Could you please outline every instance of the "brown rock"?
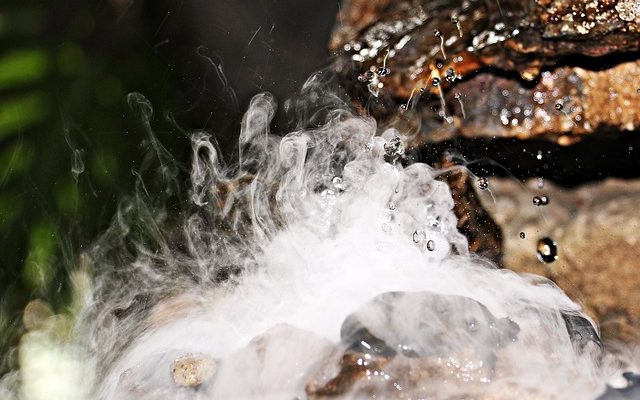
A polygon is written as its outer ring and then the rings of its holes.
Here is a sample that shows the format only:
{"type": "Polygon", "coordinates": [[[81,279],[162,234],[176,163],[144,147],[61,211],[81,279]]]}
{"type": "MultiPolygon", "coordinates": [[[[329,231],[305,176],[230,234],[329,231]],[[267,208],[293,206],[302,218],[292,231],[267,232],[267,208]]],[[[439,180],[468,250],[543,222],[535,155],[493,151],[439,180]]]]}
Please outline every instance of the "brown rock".
{"type": "Polygon", "coordinates": [[[215,375],[217,368],[215,362],[211,359],[202,355],[188,355],[175,360],[171,367],[171,371],[174,382],[180,386],[188,386],[193,387],[198,386],[208,381],[215,375]]]}
{"type": "Polygon", "coordinates": [[[628,342],[638,340],[637,333],[640,326],[640,215],[640,181],[611,180],[570,190],[559,188],[548,182],[541,191],[532,179],[524,188],[516,181],[492,179],[491,189],[495,202],[487,195],[482,198],[484,204],[501,227],[504,234],[504,266],[513,270],[540,274],[552,279],[573,298],[583,304],[588,312],[600,323],[603,337],[607,339],[620,339],[628,342]],[[537,240],[546,236],[551,237],[558,245],[558,260],[549,264],[540,263],[536,255],[537,240]],[[545,194],[551,199],[547,206],[537,207],[532,204],[532,197],[537,194],[545,194]],[[525,238],[521,239],[520,232],[525,233],[525,238]]]}
{"type": "Polygon", "coordinates": [[[500,228],[485,209],[480,201],[476,192],[477,183],[467,170],[461,166],[457,166],[450,160],[445,159],[437,168],[444,171],[440,178],[448,183],[454,203],[454,212],[458,220],[457,227],[459,231],[467,237],[470,252],[475,253],[491,260],[497,264],[501,264],[502,252],[502,233],[500,228]]]}
{"type": "Polygon", "coordinates": [[[396,119],[400,105],[418,110],[409,123],[427,134],[417,136],[417,143],[456,136],[519,137],[547,136],[569,145],[576,136],[594,132],[599,129],[633,130],[640,126],[640,117],[633,111],[640,106],[640,65],[632,54],[640,48],[640,11],[632,0],[574,1],[544,0],[454,1],[443,4],[426,1],[364,1],[352,0],[344,4],[330,46],[342,55],[335,64],[346,86],[350,88],[362,108],[383,119],[396,119]],[[607,59],[591,59],[615,54],[625,54],[607,59]],[[378,73],[383,66],[389,68],[389,75],[378,73]],[[595,70],[580,68],[575,65],[587,65],[595,70]],[[555,68],[569,61],[574,65],[555,68]],[[379,98],[378,102],[368,101],[374,96],[379,98]],[[551,69],[540,76],[540,70],[551,69]]]}

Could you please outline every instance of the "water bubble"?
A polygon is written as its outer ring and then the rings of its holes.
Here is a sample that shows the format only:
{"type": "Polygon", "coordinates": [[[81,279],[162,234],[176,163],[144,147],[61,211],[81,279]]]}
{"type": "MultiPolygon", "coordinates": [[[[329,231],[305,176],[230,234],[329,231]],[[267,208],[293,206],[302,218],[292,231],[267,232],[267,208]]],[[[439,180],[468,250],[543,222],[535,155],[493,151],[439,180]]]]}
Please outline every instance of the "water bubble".
{"type": "Polygon", "coordinates": [[[322,191],[320,195],[323,200],[328,204],[333,204],[335,201],[336,194],[335,193],[332,189],[326,189],[322,191]]]}
{"type": "Polygon", "coordinates": [[[392,211],[393,211],[397,208],[396,207],[395,203],[391,202],[390,204],[389,202],[388,208],[392,211]]]}
{"type": "Polygon", "coordinates": [[[426,234],[421,230],[417,230],[413,232],[412,238],[414,243],[418,244],[422,242],[426,239],[426,234]]]}
{"type": "Polygon", "coordinates": [[[539,206],[543,205],[543,201],[541,197],[539,196],[534,196],[532,200],[532,201],[535,206],[539,206]]]}
{"type": "Polygon", "coordinates": [[[539,177],[538,180],[537,185],[538,189],[543,189],[544,185],[544,179],[543,177],[539,177]]]}
{"type": "Polygon", "coordinates": [[[487,190],[489,185],[488,183],[488,179],[485,177],[479,177],[477,181],[478,187],[482,190],[487,190]]]}
{"type": "Polygon", "coordinates": [[[436,77],[434,77],[432,81],[432,85],[435,87],[436,87],[440,85],[440,78],[436,77]]]}
{"type": "Polygon", "coordinates": [[[474,319],[470,319],[472,320],[468,321],[468,327],[469,331],[474,332],[478,330],[478,322],[474,319]]]}
{"type": "Polygon", "coordinates": [[[426,246],[429,251],[434,251],[435,249],[435,242],[433,240],[429,240],[427,243],[427,246],[426,246]]]}
{"type": "Polygon", "coordinates": [[[537,246],[537,254],[538,258],[541,262],[548,263],[554,262],[558,258],[557,251],[557,245],[555,241],[548,237],[544,237],[539,240],[537,246]]]}
{"type": "Polygon", "coordinates": [[[434,36],[440,38],[442,36],[442,32],[438,29],[434,29],[434,36]]]}
{"type": "Polygon", "coordinates": [[[344,189],[343,183],[343,179],[340,177],[337,176],[332,179],[332,187],[338,191],[343,191],[344,189]]]}
{"type": "Polygon", "coordinates": [[[449,67],[445,73],[445,78],[447,82],[453,82],[456,80],[457,76],[454,69],[449,67]]]}
{"type": "Polygon", "coordinates": [[[536,157],[538,160],[542,160],[542,151],[540,150],[538,150],[536,157]]]}
{"type": "Polygon", "coordinates": [[[451,21],[453,24],[457,24],[459,22],[459,18],[455,15],[452,15],[451,17],[451,21]]]}
{"type": "Polygon", "coordinates": [[[525,239],[525,232],[523,232],[521,231],[519,235],[521,239],[525,239]]]}
{"type": "Polygon", "coordinates": [[[562,111],[563,109],[563,104],[559,103],[556,103],[555,105],[555,109],[559,111],[562,111]]]}
{"type": "Polygon", "coordinates": [[[541,205],[545,205],[549,204],[549,197],[547,195],[543,195],[541,196],[540,197],[541,205]]]}
{"type": "Polygon", "coordinates": [[[386,67],[382,67],[378,68],[377,72],[379,76],[386,76],[390,74],[390,69],[386,67]]]}
{"type": "Polygon", "coordinates": [[[462,97],[461,93],[460,92],[456,92],[454,95],[454,97],[456,100],[460,100],[462,97]]]}

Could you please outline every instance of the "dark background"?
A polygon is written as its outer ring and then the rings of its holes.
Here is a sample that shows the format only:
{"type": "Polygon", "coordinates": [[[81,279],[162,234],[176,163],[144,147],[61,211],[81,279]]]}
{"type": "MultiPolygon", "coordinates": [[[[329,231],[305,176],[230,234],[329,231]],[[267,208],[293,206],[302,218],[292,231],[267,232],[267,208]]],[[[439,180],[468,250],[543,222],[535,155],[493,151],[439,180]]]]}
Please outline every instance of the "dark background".
{"type": "Polygon", "coordinates": [[[228,158],[235,146],[240,119],[253,94],[270,90],[280,102],[295,93],[311,73],[330,62],[326,46],[339,6],[339,0],[221,0],[145,1],[140,0],[62,1],[4,0],[0,6],[0,355],[13,344],[22,328],[21,312],[28,301],[37,297],[50,303],[57,312],[63,312],[69,300],[67,272],[77,255],[108,226],[120,198],[133,190],[134,175],[143,160],[145,133],[138,115],[127,106],[126,94],[137,91],[147,97],[156,109],[151,124],[157,138],[181,164],[189,165],[189,131],[205,129],[213,133],[224,155],[228,158]]]}

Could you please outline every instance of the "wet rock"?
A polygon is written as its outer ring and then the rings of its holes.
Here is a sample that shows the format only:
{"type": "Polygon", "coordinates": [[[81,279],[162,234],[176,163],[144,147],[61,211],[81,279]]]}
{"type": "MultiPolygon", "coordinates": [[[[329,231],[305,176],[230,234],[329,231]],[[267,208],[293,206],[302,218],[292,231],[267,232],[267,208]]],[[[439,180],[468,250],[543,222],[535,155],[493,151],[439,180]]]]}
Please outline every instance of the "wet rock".
{"type": "Polygon", "coordinates": [[[196,387],[210,380],[215,375],[217,368],[215,362],[207,356],[199,355],[189,355],[177,359],[172,363],[171,370],[172,378],[177,385],[182,386],[196,387]]]}
{"type": "MultiPolygon", "coordinates": [[[[396,399],[419,398],[458,399],[464,398],[485,399],[511,399],[515,398],[546,399],[555,397],[537,386],[519,383],[509,378],[515,363],[522,362],[521,351],[526,348],[530,332],[520,332],[520,327],[507,318],[496,318],[480,303],[465,297],[424,292],[418,293],[393,292],[380,295],[346,318],[341,329],[341,339],[344,351],[326,358],[305,386],[308,399],[355,398],[381,398],[396,399]],[[522,340],[512,343],[522,333],[522,340]]],[[[589,321],[577,315],[562,315],[567,326],[568,336],[580,347],[579,334],[592,335],[594,330],[589,321]]],[[[550,366],[557,354],[547,354],[550,366]]]]}
{"type": "MultiPolygon", "coordinates": [[[[491,260],[497,264],[501,264],[502,250],[502,233],[500,228],[484,208],[477,195],[473,178],[465,168],[457,166],[450,158],[446,158],[435,167],[444,171],[440,178],[448,183],[454,203],[453,210],[458,220],[457,227],[460,232],[466,236],[470,251],[491,260]]],[[[487,181],[487,187],[491,184],[487,181]]]]}
{"type": "Polygon", "coordinates": [[[627,386],[623,388],[618,388],[608,387],[604,394],[599,397],[598,396],[598,400],[617,400],[636,399],[640,398],[640,375],[629,372],[622,374],[627,381],[627,386]]]}
{"type": "Polygon", "coordinates": [[[427,1],[373,1],[351,0],[344,4],[330,45],[340,56],[335,64],[344,83],[363,110],[387,121],[402,119],[397,114],[398,106],[413,98],[409,108],[417,111],[408,124],[424,133],[416,138],[416,144],[458,136],[475,137],[548,137],[568,145],[578,136],[603,130],[630,131],[640,126],[640,118],[634,111],[640,104],[640,66],[634,53],[640,48],[640,18],[637,4],[630,0],[592,1],[585,0],[570,2],[551,0],[452,1],[444,4],[427,1]],[[384,63],[390,74],[378,77],[379,83],[373,96],[354,78],[363,72],[376,70],[384,63]],[[431,85],[435,79],[442,84],[431,85]]]}
{"type": "Polygon", "coordinates": [[[592,323],[587,319],[579,315],[573,315],[561,313],[571,340],[574,345],[582,352],[588,344],[591,343],[595,344],[599,349],[603,348],[602,342],[596,329],[592,323]]]}
{"type": "Polygon", "coordinates": [[[604,339],[620,339],[627,342],[637,340],[637,333],[640,326],[640,275],[637,270],[640,257],[640,181],[610,180],[573,189],[562,189],[546,181],[543,189],[537,189],[537,180],[529,180],[524,189],[519,182],[497,178],[492,180],[493,198],[482,196],[481,200],[503,231],[504,243],[503,266],[516,271],[540,274],[553,280],[573,298],[584,305],[588,313],[599,322],[604,339]],[[541,263],[536,256],[536,244],[539,239],[546,236],[553,237],[558,247],[558,259],[552,264],[541,263]],[[544,207],[536,207],[531,204],[531,198],[536,193],[545,194],[554,200],[544,207]],[[520,231],[526,234],[524,240],[520,236],[520,231]]]}
{"type": "Polygon", "coordinates": [[[469,298],[458,296],[423,292],[419,293],[392,292],[379,295],[356,312],[347,317],[341,326],[341,340],[353,349],[354,344],[365,347],[364,352],[373,353],[389,357],[394,355],[393,349],[409,357],[445,356],[471,350],[479,358],[484,360],[485,364],[491,364],[493,351],[497,348],[504,346],[516,339],[519,326],[509,319],[494,317],[485,306],[469,298]]]}
{"type": "MultiPolygon", "coordinates": [[[[392,292],[379,295],[357,311],[346,318],[341,329],[341,340],[347,350],[337,361],[339,370],[332,373],[323,372],[307,386],[307,393],[313,398],[350,394],[357,397],[375,393],[380,395],[405,393],[426,394],[423,389],[427,383],[448,378],[452,381],[483,383],[489,380],[495,368],[495,352],[515,339],[519,330],[518,326],[509,319],[494,317],[488,309],[474,300],[464,297],[423,292],[419,293],[392,292]]],[[[465,390],[474,391],[472,383],[465,390]]]]}

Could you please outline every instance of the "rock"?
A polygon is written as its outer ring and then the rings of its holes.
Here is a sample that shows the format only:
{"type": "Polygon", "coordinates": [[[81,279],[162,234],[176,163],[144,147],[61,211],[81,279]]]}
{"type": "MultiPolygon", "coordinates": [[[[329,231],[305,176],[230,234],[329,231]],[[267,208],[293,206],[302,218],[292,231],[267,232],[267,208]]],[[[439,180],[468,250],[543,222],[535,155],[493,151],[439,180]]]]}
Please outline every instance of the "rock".
{"type": "Polygon", "coordinates": [[[375,1],[350,0],[343,5],[330,45],[339,55],[335,65],[343,82],[361,108],[388,122],[402,120],[421,132],[414,144],[460,136],[483,137],[551,138],[570,145],[578,136],[601,131],[630,131],[640,127],[640,117],[634,111],[640,104],[640,66],[636,52],[640,47],[640,10],[632,0],[591,1],[587,0],[568,2],[549,0],[454,1],[443,4],[423,0],[418,2],[381,0],[375,1]],[[398,110],[401,105],[407,110],[416,109],[414,115],[399,116],[398,110]],[[366,73],[373,74],[373,79],[356,79],[366,73]]]}
{"type": "Polygon", "coordinates": [[[444,171],[438,178],[448,183],[454,203],[453,210],[458,220],[457,227],[460,232],[465,235],[468,241],[469,251],[491,260],[497,264],[501,264],[502,250],[502,233],[500,228],[483,207],[476,192],[477,185],[468,170],[460,166],[456,166],[450,159],[446,158],[435,167],[444,171]]]}
{"type": "Polygon", "coordinates": [[[416,293],[392,292],[379,295],[344,320],[341,330],[341,340],[346,351],[338,358],[330,357],[307,385],[306,391],[308,396],[313,399],[347,395],[356,398],[373,395],[394,398],[405,396],[437,396],[438,391],[469,394],[484,392],[480,387],[492,378],[496,364],[495,354],[515,339],[520,327],[507,318],[496,318],[480,303],[465,297],[424,292],[416,293]]]}
{"type": "Polygon", "coordinates": [[[215,374],[217,369],[216,364],[211,358],[203,355],[189,355],[176,359],[171,367],[171,373],[174,381],[177,385],[182,386],[196,387],[210,380],[215,374]]]}
{"type": "Polygon", "coordinates": [[[515,271],[541,274],[553,280],[574,299],[584,305],[587,312],[599,322],[603,339],[620,339],[627,342],[637,340],[637,333],[640,326],[640,275],[637,270],[640,253],[640,181],[625,181],[613,179],[573,189],[562,189],[547,181],[542,189],[537,189],[537,180],[528,181],[525,188],[518,182],[497,178],[492,180],[491,190],[496,202],[489,196],[482,196],[482,202],[502,229],[504,240],[504,266],[515,271]],[[558,260],[550,264],[543,264],[536,258],[536,242],[543,236],[551,237],[558,245],[558,260]],[[534,206],[530,200],[536,194],[546,194],[550,199],[549,205],[541,207],[534,206]],[[520,232],[525,232],[525,239],[520,238],[520,232]]]}
{"type": "Polygon", "coordinates": [[[623,388],[618,388],[608,387],[604,394],[603,394],[596,400],[617,400],[636,399],[640,398],[640,375],[635,374],[631,372],[627,372],[623,374],[625,379],[627,380],[627,386],[623,388]]]}
{"type": "Polygon", "coordinates": [[[467,297],[423,292],[418,293],[392,292],[379,295],[354,313],[348,316],[342,324],[341,333],[342,340],[350,349],[354,349],[354,343],[360,350],[385,356],[395,356],[394,349],[409,357],[445,356],[455,353],[472,350],[475,355],[486,363],[491,363],[492,354],[495,349],[506,345],[516,339],[520,327],[508,318],[497,318],[483,305],[467,297]]]}

